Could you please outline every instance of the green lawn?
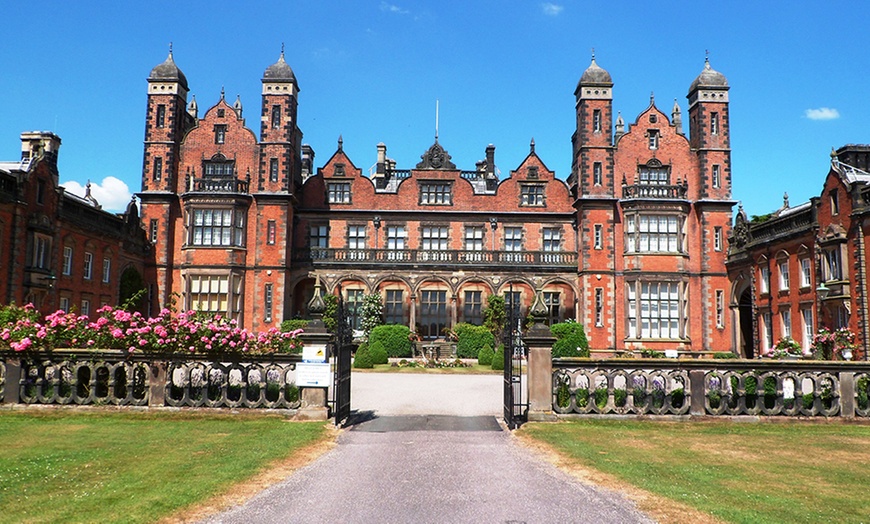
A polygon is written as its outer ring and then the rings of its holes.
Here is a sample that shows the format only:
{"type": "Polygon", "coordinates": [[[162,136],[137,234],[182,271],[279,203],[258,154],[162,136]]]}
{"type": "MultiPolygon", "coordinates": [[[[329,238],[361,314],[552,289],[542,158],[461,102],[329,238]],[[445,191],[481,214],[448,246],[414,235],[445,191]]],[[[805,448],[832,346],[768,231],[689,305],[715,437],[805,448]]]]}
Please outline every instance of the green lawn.
{"type": "Polygon", "coordinates": [[[590,420],[547,424],[525,424],[519,434],[547,444],[571,464],[600,471],[642,489],[692,507],[729,522],[766,523],[870,522],[870,498],[866,495],[870,480],[870,426],[815,423],[737,423],[726,421],[689,423],[590,420]]]}
{"type": "Polygon", "coordinates": [[[429,374],[503,374],[503,370],[494,370],[489,366],[481,366],[476,363],[469,367],[445,368],[429,368],[420,366],[414,367],[400,367],[389,364],[379,364],[370,369],[353,368],[352,372],[355,373],[359,372],[368,373],[374,372],[379,373],[406,373],[429,374]]]}
{"type": "Polygon", "coordinates": [[[162,413],[45,411],[11,412],[0,412],[0,518],[1,522],[153,522],[178,510],[227,491],[231,485],[246,481],[269,465],[327,437],[324,422],[299,423],[272,416],[162,413]]]}

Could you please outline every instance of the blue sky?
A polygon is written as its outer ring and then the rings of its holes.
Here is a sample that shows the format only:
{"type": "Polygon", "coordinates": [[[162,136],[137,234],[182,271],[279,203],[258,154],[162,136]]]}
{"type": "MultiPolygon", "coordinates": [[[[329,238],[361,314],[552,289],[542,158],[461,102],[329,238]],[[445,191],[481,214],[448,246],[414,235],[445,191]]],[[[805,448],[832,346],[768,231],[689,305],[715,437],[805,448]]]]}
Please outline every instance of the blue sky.
{"type": "Polygon", "coordinates": [[[169,42],[203,113],[218,100],[223,86],[230,101],[240,94],[249,126],[256,130],[262,72],[279,57],[282,41],[301,88],[298,121],[321,166],[333,153],[340,134],[352,161],[366,172],[376,160],[376,144],[383,141],[400,168],[412,167],[434,140],[435,100],[440,100],[440,141],[460,169],[473,169],[489,143],[496,145],[496,163],[504,178],[521,163],[533,137],[540,157],[563,180],[570,172],[575,87],[594,47],[597,60],[614,78],[614,106],[629,123],[648,105],[650,93],[668,114],[675,98],[685,111],[688,86],[702,70],[706,49],[713,67],[727,76],[730,84],[734,195],[751,215],[778,209],[786,190],[793,205],[819,194],[832,148],[848,143],[870,143],[868,4],[827,2],[711,2],[439,1],[149,2],[94,1],[85,3],[48,0],[36,3],[15,2],[4,6],[4,42],[0,50],[0,160],[20,157],[19,133],[31,130],[52,130],[61,136],[60,167],[62,183],[75,193],[89,178],[106,209],[121,210],[140,183],[147,75],[166,58],[169,42]]]}

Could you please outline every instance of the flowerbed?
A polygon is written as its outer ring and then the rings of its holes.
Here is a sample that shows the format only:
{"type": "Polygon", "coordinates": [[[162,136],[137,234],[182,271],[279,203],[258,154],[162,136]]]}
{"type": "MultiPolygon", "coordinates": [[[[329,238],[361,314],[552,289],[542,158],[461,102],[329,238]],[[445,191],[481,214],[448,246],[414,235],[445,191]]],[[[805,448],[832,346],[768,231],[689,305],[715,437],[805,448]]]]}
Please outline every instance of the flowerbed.
{"type": "Polygon", "coordinates": [[[0,349],[10,349],[17,352],[34,352],[51,351],[57,348],[81,348],[95,350],[116,349],[132,354],[141,353],[248,354],[301,353],[302,342],[298,337],[302,330],[283,332],[275,328],[257,333],[240,328],[235,320],[191,311],[178,313],[165,308],[155,317],[146,317],[137,312],[132,313],[120,308],[105,306],[98,310],[99,317],[93,321],[87,316],[59,310],[42,318],[31,304],[22,307],[8,306],[0,309],[0,325],[6,325],[0,332],[0,349]]]}

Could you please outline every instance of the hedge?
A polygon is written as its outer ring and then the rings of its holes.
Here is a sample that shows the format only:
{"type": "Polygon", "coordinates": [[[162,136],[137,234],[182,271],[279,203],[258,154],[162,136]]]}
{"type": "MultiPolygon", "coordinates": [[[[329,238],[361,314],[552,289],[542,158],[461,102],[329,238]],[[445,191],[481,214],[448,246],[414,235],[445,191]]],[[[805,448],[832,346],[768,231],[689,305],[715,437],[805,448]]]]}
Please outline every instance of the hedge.
{"type": "Polygon", "coordinates": [[[457,356],[460,358],[477,358],[481,350],[488,344],[491,348],[494,344],[494,337],[490,331],[484,326],[478,326],[467,323],[457,323],[453,329],[457,336],[457,356]]]}
{"type": "Polygon", "coordinates": [[[551,325],[550,331],[557,339],[552,348],[552,356],[555,358],[570,357],[589,357],[589,347],[584,328],[581,324],[571,321],[551,325]]]}
{"type": "Polygon", "coordinates": [[[389,324],[375,327],[369,336],[368,341],[370,346],[378,342],[382,344],[389,358],[407,358],[412,356],[412,344],[410,340],[410,329],[403,325],[389,324]]]}

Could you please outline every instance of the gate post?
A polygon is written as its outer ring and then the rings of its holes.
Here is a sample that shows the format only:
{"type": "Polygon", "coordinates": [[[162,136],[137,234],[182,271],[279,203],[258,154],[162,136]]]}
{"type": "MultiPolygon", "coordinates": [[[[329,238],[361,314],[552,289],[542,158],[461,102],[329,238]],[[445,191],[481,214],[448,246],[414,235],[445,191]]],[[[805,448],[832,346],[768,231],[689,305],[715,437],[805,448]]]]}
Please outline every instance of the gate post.
{"type": "Polygon", "coordinates": [[[552,336],[549,327],[543,323],[548,311],[544,303],[542,294],[539,290],[530,312],[534,323],[525,336],[524,341],[528,348],[528,371],[527,369],[529,406],[528,421],[555,421],[556,417],[552,408],[553,398],[552,373],[552,346],[556,339],[552,336]]]}
{"type": "Polygon", "coordinates": [[[295,417],[300,420],[327,420],[329,415],[327,405],[327,395],[329,383],[329,365],[326,357],[328,344],[332,336],[327,331],[321,317],[327,308],[320,294],[320,281],[318,275],[315,286],[314,295],[308,305],[309,313],[314,317],[303,332],[299,336],[303,343],[303,358],[304,362],[297,364],[296,373],[297,384],[300,390],[301,406],[295,417]],[[320,376],[324,368],[327,376],[320,376]]]}

